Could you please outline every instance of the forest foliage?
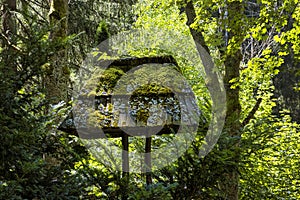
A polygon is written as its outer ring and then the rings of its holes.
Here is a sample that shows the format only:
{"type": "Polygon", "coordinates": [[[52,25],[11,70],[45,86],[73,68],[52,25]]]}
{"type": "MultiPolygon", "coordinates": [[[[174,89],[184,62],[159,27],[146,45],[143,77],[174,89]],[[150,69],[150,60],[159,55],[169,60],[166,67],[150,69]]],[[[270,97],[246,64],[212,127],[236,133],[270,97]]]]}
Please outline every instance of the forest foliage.
{"type": "MultiPolygon", "coordinates": [[[[1,0],[0,93],[0,199],[230,199],[233,192],[240,199],[262,199],[295,200],[300,198],[300,189],[299,100],[299,62],[300,6],[298,0],[266,1],[268,0],[228,1],[216,0],[212,1],[154,0],[139,1],[95,0],[90,1],[76,0],[67,2],[66,34],[57,39],[51,39],[50,34],[59,27],[62,19],[52,24],[49,15],[52,6],[48,1],[36,0],[1,0]],[[220,76],[218,81],[224,81],[226,90],[235,92],[238,104],[231,106],[241,112],[236,116],[227,114],[225,127],[217,143],[207,156],[199,157],[207,127],[203,124],[189,148],[173,163],[152,172],[153,183],[146,185],[145,174],[131,173],[127,176],[108,167],[88,151],[80,137],[57,130],[60,122],[68,116],[72,106],[71,94],[78,80],[78,73],[82,70],[90,70],[81,63],[94,54],[97,44],[109,41],[117,48],[112,50],[121,56],[139,57],[172,55],[178,64],[178,69],[184,76],[193,90],[204,119],[209,122],[213,119],[212,110],[214,103],[206,86],[212,79],[208,76],[201,60],[197,55],[196,36],[210,55],[220,76]],[[47,86],[53,73],[53,63],[60,63],[61,57],[69,79],[65,94],[69,98],[53,103],[49,98],[52,94],[47,86]],[[227,80],[231,65],[237,67],[238,75],[227,80]],[[235,5],[241,6],[238,13],[232,13],[235,5]],[[187,8],[194,9],[194,20],[190,20],[193,15],[187,8]],[[233,130],[228,124],[237,125],[238,130],[233,130]],[[235,189],[231,188],[235,183],[239,187],[235,189]],[[238,64],[232,62],[236,59],[240,59],[238,64]],[[236,172],[236,177],[229,177],[236,172]],[[56,54],[62,50],[63,54],[56,54]]],[[[144,145],[143,141],[137,140],[130,146],[131,150],[137,149],[144,145]]],[[[157,140],[154,145],[157,149],[172,137],[157,140]]],[[[116,144],[120,146],[120,140],[114,140],[116,144]]],[[[231,96],[227,96],[227,101],[231,102],[231,96]]]]}

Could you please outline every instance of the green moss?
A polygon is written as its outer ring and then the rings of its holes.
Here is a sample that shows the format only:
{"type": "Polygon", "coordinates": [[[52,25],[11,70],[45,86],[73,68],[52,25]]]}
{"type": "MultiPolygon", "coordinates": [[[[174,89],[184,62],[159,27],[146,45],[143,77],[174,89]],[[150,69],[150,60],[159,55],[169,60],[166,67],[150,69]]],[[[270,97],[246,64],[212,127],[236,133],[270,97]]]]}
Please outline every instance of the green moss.
{"type": "Polygon", "coordinates": [[[137,112],[137,114],[136,119],[141,122],[145,125],[147,124],[147,121],[150,115],[149,111],[147,110],[149,109],[139,109],[137,112]]]}
{"type": "MultiPolygon", "coordinates": [[[[91,127],[98,127],[96,128],[108,127],[112,126],[111,122],[113,119],[113,117],[112,110],[108,110],[107,112],[103,112],[98,110],[92,110],[91,108],[88,118],[88,126],[91,127]]],[[[109,108],[111,108],[110,106],[109,108]]]]}
{"type": "Polygon", "coordinates": [[[156,97],[161,96],[170,96],[172,95],[172,91],[168,88],[155,83],[151,83],[151,84],[144,85],[135,90],[132,96],[134,97],[137,96],[156,97]]]}
{"type": "Polygon", "coordinates": [[[96,91],[94,90],[93,90],[89,92],[87,96],[89,97],[93,97],[97,95],[96,91]]]}
{"type": "Polygon", "coordinates": [[[86,88],[91,91],[87,94],[88,96],[93,95],[100,95],[104,92],[109,93],[111,93],[113,89],[118,81],[124,74],[124,73],[121,69],[113,67],[110,68],[105,70],[106,71],[100,70],[99,70],[96,72],[94,74],[87,82],[86,88]]]}
{"type": "Polygon", "coordinates": [[[96,37],[97,43],[100,43],[105,40],[109,38],[110,35],[109,32],[108,26],[106,22],[105,21],[101,21],[98,26],[96,32],[96,37]]]}

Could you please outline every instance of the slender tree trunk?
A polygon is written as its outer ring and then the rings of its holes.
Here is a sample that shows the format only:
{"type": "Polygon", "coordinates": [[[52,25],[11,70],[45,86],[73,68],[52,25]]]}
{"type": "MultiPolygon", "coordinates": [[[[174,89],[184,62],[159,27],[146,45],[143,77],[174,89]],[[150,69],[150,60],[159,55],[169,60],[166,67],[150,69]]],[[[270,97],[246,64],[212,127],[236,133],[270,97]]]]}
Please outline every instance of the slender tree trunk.
{"type": "Polygon", "coordinates": [[[16,11],[16,0],[5,0],[4,3],[4,7],[3,24],[4,33],[7,37],[11,38],[16,32],[16,23],[13,17],[13,12],[16,11]]]}
{"type": "MultiPolygon", "coordinates": [[[[52,28],[49,37],[50,42],[52,43],[55,48],[55,51],[49,61],[49,65],[47,65],[46,72],[44,79],[44,82],[46,97],[50,105],[56,104],[62,101],[67,102],[69,101],[69,94],[68,90],[69,86],[70,74],[69,69],[67,63],[67,48],[64,42],[67,36],[68,22],[67,24],[68,10],[68,0],[51,0],[49,15],[50,23],[52,28]]],[[[48,154],[44,154],[43,157],[47,164],[47,167],[58,166],[62,163],[60,160],[48,154]]],[[[61,119],[58,117],[54,119],[56,123],[60,123],[61,119]]],[[[50,126],[49,129],[53,129],[50,126]]],[[[48,112],[48,110],[45,111],[48,112]]]]}
{"type": "Polygon", "coordinates": [[[225,59],[224,63],[225,67],[225,72],[224,83],[226,92],[227,100],[226,105],[227,109],[225,121],[224,132],[227,138],[227,141],[224,146],[224,150],[228,152],[229,163],[233,163],[226,166],[222,179],[220,183],[220,189],[224,194],[225,199],[232,200],[238,200],[239,188],[239,174],[240,152],[241,128],[241,107],[239,99],[239,86],[234,86],[235,82],[231,82],[234,80],[239,80],[240,76],[240,64],[242,60],[241,46],[243,39],[243,34],[242,25],[237,22],[242,22],[243,16],[243,7],[241,2],[232,2],[228,4],[228,25],[230,28],[228,35],[229,40],[236,38],[234,45],[237,45],[230,54],[224,55],[226,59],[225,59]]]}
{"type": "Polygon", "coordinates": [[[239,145],[241,137],[241,127],[240,118],[241,108],[239,100],[239,88],[237,87],[232,88],[233,83],[229,81],[234,79],[239,78],[239,69],[241,60],[242,60],[240,51],[237,51],[236,53],[226,59],[225,64],[225,72],[224,83],[226,91],[227,103],[227,109],[225,122],[223,134],[225,134],[227,139],[223,144],[224,145],[221,150],[227,152],[227,158],[230,164],[225,166],[224,174],[222,175],[220,183],[220,188],[223,194],[225,199],[232,200],[238,200],[239,188],[239,170],[238,168],[240,160],[240,145],[239,145]]]}
{"type": "Polygon", "coordinates": [[[15,48],[17,30],[16,25],[16,21],[14,17],[14,13],[12,12],[16,11],[16,0],[5,0],[4,3],[3,25],[3,32],[1,36],[4,42],[2,43],[3,45],[3,59],[5,63],[6,69],[7,67],[6,72],[13,73],[10,75],[14,76],[16,74],[14,74],[17,70],[16,63],[14,62],[15,58],[14,54],[16,50],[15,48]]]}
{"type": "MultiPolygon", "coordinates": [[[[239,150],[240,146],[239,146],[241,135],[241,123],[240,121],[241,107],[239,99],[239,87],[232,87],[234,83],[231,83],[231,80],[238,80],[240,75],[240,63],[242,60],[242,56],[240,46],[243,36],[242,26],[237,23],[242,18],[242,3],[238,2],[228,3],[228,15],[230,32],[226,33],[226,40],[230,40],[234,37],[236,38],[237,46],[227,56],[226,52],[223,52],[225,71],[224,82],[226,93],[226,108],[227,108],[224,128],[223,133],[228,140],[221,148],[221,151],[228,152],[227,157],[230,161],[229,164],[224,166],[224,172],[220,178],[219,186],[222,194],[222,198],[228,200],[237,200],[239,191],[239,175],[238,168],[240,157],[239,150]]],[[[206,43],[205,43],[203,35],[201,31],[190,28],[191,33],[195,43],[201,44],[204,49],[209,53],[209,49],[206,43]]],[[[187,25],[190,26],[196,20],[196,13],[192,1],[188,1],[186,8],[186,13],[188,20],[187,25]]],[[[214,82],[218,81],[215,74],[210,72],[214,69],[205,69],[210,82],[214,82]]]]}
{"type": "Polygon", "coordinates": [[[69,98],[69,94],[68,90],[69,84],[69,78],[70,74],[69,69],[67,65],[67,58],[66,45],[64,44],[64,40],[67,36],[67,32],[68,26],[67,27],[68,5],[68,0],[51,0],[51,6],[49,14],[50,21],[51,27],[52,25],[52,30],[50,34],[49,39],[56,47],[54,54],[50,60],[50,64],[47,70],[47,74],[45,80],[46,96],[50,104],[55,104],[61,101],[68,102],[69,98]]]}
{"type": "MultiPolygon", "coordinates": [[[[276,115],[280,118],[280,111],[285,109],[289,110],[291,115],[292,119],[298,123],[300,123],[300,107],[296,105],[300,105],[300,92],[295,90],[294,87],[300,83],[300,78],[299,74],[300,70],[300,64],[297,59],[294,55],[295,53],[292,47],[293,43],[287,42],[288,43],[282,46],[289,45],[287,50],[289,54],[284,57],[284,64],[279,67],[280,71],[278,75],[273,79],[275,88],[274,95],[275,99],[278,99],[276,106],[273,110],[276,115]]],[[[289,15],[288,21],[286,27],[283,28],[284,32],[292,31],[295,19],[292,18],[292,14],[295,12],[296,6],[288,15],[289,15]]]]}
{"type": "MultiPolygon", "coordinates": [[[[10,108],[11,102],[14,98],[16,91],[16,85],[15,87],[17,76],[17,69],[16,54],[18,50],[16,46],[16,41],[17,33],[16,22],[13,11],[16,11],[16,0],[4,0],[4,13],[2,17],[3,27],[3,32],[1,33],[2,45],[1,60],[2,64],[0,69],[4,76],[3,76],[1,81],[3,85],[1,83],[0,99],[2,106],[6,108],[10,108]]],[[[9,114],[11,110],[7,109],[7,111],[9,114]]]]}

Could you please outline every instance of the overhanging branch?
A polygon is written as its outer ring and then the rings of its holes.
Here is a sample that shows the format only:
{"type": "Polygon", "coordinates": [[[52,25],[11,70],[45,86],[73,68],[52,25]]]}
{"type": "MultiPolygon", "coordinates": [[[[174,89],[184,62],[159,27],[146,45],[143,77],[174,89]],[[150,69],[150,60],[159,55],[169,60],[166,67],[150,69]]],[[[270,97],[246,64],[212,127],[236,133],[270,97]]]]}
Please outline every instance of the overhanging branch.
{"type": "Polygon", "coordinates": [[[249,123],[251,119],[254,119],[254,116],[257,111],[258,110],[260,105],[262,101],[262,98],[259,98],[254,106],[242,123],[242,127],[244,127],[249,123]]]}
{"type": "Polygon", "coordinates": [[[3,40],[6,44],[8,46],[17,51],[22,52],[22,50],[17,46],[13,44],[5,34],[1,33],[0,34],[0,35],[3,40]]]}
{"type": "Polygon", "coordinates": [[[191,33],[194,40],[194,41],[198,42],[210,55],[210,51],[208,47],[205,42],[203,34],[202,35],[201,31],[196,31],[195,29],[191,28],[191,26],[194,22],[196,18],[196,14],[194,6],[192,1],[188,1],[186,6],[185,9],[185,11],[187,18],[188,19],[186,24],[187,24],[189,28],[191,33]]]}

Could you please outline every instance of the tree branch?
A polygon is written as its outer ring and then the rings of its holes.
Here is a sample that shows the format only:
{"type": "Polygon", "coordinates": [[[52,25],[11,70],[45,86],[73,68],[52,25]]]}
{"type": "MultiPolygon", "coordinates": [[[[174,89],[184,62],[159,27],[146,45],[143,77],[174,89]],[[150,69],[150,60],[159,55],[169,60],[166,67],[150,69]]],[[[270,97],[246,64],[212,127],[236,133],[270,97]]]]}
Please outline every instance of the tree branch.
{"type": "Polygon", "coordinates": [[[196,30],[191,27],[191,26],[194,22],[197,16],[196,15],[195,9],[192,1],[190,1],[186,3],[185,11],[187,18],[188,19],[186,24],[188,25],[190,31],[203,65],[205,72],[206,76],[205,78],[206,86],[208,87],[214,106],[215,104],[215,109],[219,109],[221,114],[222,107],[226,106],[222,104],[226,101],[226,96],[222,82],[222,77],[218,74],[211,56],[211,53],[206,43],[203,35],[201,31],[202,30],[196,30]]]}
{"type": "Polygon", "coordinates": [[[217,142],[220,134],[221,134],[224,120],[225,120],[226,108],[226,94],[221,75],[219,75],[212,58],[211,53],[205,41],[201,30],[197,30],[192,28],[191,26],[194,22],[197,16],[195,10],[192,0],[186,3],[185,12],[188,20],[186,24],[188,25],[190,31],[202,63],[205,71],[205,83],[209,91],[211,99],[213,104],[212,109],[212,122],[210,127],[205,138],[205,145],[199,152],[199,156],[203,157],[202,156],[207,154],[217,142]]]}
{"type": "Polygon", "coordinates": [[[259,98],[254,106],[250,112],[249,112],[248,116],[244,119],[242,123],[242,127],[244,127],[249,123],[251,119],[254,119],[254,116],[257,111],[258,110],[260,105],[262,101],[262,98],[259,98]]]}
{"type": "Polygon", "coordinates": [[[22,52],[22,50],[18,47],[16,45],[12,44],[12,41],[11,43],[9,39],[5,34],[1,33],[0,32],[0,36],[4,39],[3,40],[7,45],[8,46],[17,51],[22,52]]]}
{"type": "Polygon", "coordinates": [[[187,19],[187,23],[186,23],[189,28],[191,33],[194,40],[194,41],[198,42],[210,55],[210,51],[204,39],[204,37],[201,31],[197,31],[192,28],[191,27],[191,26],[194,22],[196,18],[196,14],[194,6],[192,1],[188,1],[186,7],[185,6],[185,11],[188,21],[187,19]]]}

